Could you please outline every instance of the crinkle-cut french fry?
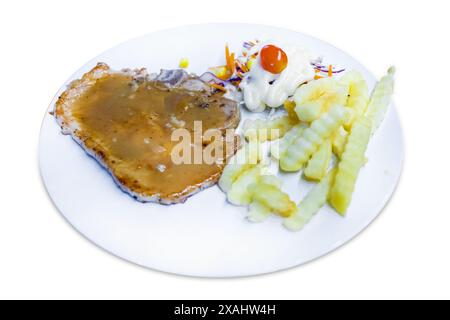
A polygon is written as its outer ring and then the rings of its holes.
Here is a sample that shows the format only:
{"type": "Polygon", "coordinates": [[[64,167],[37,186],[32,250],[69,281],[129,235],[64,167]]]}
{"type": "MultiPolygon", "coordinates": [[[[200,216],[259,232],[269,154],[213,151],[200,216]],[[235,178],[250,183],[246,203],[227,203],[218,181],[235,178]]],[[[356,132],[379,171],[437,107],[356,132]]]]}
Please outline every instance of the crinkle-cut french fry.
{"type": "Polygon", "coordinates": [[[270,141],[278,139],[284,136],[287,131],[290,130],[293,125],[291,118],[287,115],[286,115],[269,120],[254,119],[256,120],[247,119],[244,123],[243,128],[244,135],[247,140],[256,139],[260,142],[270,141]]]}
{"type": "Polygon", "coordinates": [[[331,137],[331,136],[348,118],[348,112],[346,108],[341,106],[336,106],[331,108],[329,112],[322,115],[322,117],[312,123],[310,127],[304,130],[302,135],[294,141],[285,153],[281,155],[280,166],[282,170],[291,172],[300,170],[310,157],[325,140],[331,137]]]}
{"type": "Polygon", "coordinates": [[[299,87],[294,94],[294,100],[296,104],[295,111],[298,117],[302,121],[311,122],[319,118],[322,113],[328,112],[331,107],[335,105],[345,105],[348,94],[348,87],[341,85],[335,78],[324,78],[311,81],[299,87]]]}
{"type": "Polygon", "coordinates": [[[384,117],[391,100],[394,88],[394,82],[395,68],[391,67],[388,71],[388,74],[381,79],[375,87],[372,93],[367,109],[365,117],[359,116],[352,128],[339,165],[335,180],[330,192],[330,203],[341,215],[345,215],[350,203],[360,169],[366,162],[365,152],[371,135],[380,125],[384,117]]]}
{"type": "Polygon", "coordinates": [[[335,180],[330,191],[329,203],[342,215],[344,216],[350,203],[360,169],[365,164],[365,153],[371,134],[371,121],[365,117],[361,117],[355,121],[355,122],[349,135],[342,158],[338,165],[335,180]]]}
{"type": "Polygon", "coordinates": [[[262,204],[258,201],[253,200],[249,206],[249,210],[248,212],[247,219],[252,222],[262,222],[268,218],[272,212],[271,209],[262,204]]]}
{"type": "Polygon", "coordinates": [[[248,190],[248,186],[258,182],[261,174],[261,166],[257,165],[245,171],[232,183],[231,187],[228,191],[227,196],[228,201],[232,204],[242,206],[251,204],[252,198],[252,194],[248,190]]]}
{"type": "Polygon", "coordinates": [[[262,174],[259,179],[259,182],[263,184],[271,185],[281,189],[282,185],[282,180],[278,177],[274,175],[270,174],[262,174]]]}
{"type": "Polygon", "coordinates": [[[372,123],[372,134],[375,132],[383,120],[391,100],[394,89],[394,85],[395,67],[390,67],[387,74],[382,78],[375,87],[372,93],[369,104],[367,108],[366,116],[372,123]]]}
{"type": "Polygon", "coordinates": [[[230,189],[233,182],[245,171],[256,165],[261,161],[262,157],[261,149],[259,144],[255,142],[250,142],[252,143],[245,144],[234,156],[230,158],[227,164],[224,169],[218,184],[221,189],[226,192],[230,189]]]}
{"type": "Polygon", "coordinates": [[[332,150],[335,155],[336,155],[340,160],[344,151],[345,145],[347,141],[348,136],[348,132],[342,127],[340,127],[333,135],[331,138],[332,144],[332,150]]]}
{"type": "MultiPolygon", "coordinates": [[[[261,222],[265,220],[272,212],[272,210],[256,200],[254,198],[249,206],[249,212],[247,217],[250,221],[255,222],[261,222]]],[[[258,183],[269,185],[273,186],[281,190],[282,184],[282,180],[278,177],[274,175],[270,174],[262,174],[259,178],[258,183]]]]}
{"type": "Polygon", "coordinates": [[[288,229],[292,231],[298,231],[302,229],[323,206],[326,202],[330,188],[332,184],[336,170],[337,169],[332,169],[318,184],[314,186],[311,190],[299,204],[297,211],[294,215],[284,220],[283,225],[288,229]]]}
{"type": "Polygon", "coordinates": [[[299,124],[295,126],[285,134],[283,138],[279,140],[274,142],[271,146],[270,150],[271,154],[274,158],[279,160],[280,159],[280,155],[285,153],[289,147],[302,133],[304,129],[304,127],[300,124],[299,124]]]}
{"type": "Polygon", "coordinates": [[[357,117],[364,115],[369,101],[369,96],[368,87],[366,82],[362,74],[358,71],[352,70],[353,71],[346,72],[343,77],[339,81],[340,83],[348,88],[348,96],[346,106],[352,109],[353,113],[348,122],[343,126],[347,129],[350,129],[357,117]]]}
{"type": "Polygon", "coordinates": [[[252,196],[253,201],[256,201],[268,208],[274,213],[279,215],[283,217],[288,217],[295,213],[296,209],[295,203],[290,199],[288,194],[284,193],[281,189],[275,186],[258,182],[252,184],[248,187],[248,191],[252,196]]]}
{"type": "Polygon", "coordinates": [[[314,180],[321,180],[327,173],[330,162],[331,161],[332,151],[331,141],[328,138],[323,144],[319,146],[318,150],[313,154],[311,158],[308,162],[304,171],[304,175],[307,179],[314,180]]]}

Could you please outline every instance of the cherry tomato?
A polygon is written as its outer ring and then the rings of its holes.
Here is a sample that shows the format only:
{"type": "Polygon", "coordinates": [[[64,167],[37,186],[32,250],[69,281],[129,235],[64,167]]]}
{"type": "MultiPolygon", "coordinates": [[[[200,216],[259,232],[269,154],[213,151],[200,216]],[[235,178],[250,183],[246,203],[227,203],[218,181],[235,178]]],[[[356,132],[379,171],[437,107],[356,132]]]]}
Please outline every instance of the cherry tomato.
{"type": "Polygon", "coordinates": [[[260,57],[261,65],[265,70],[274,74],[278,74],[282,72],[286,68],[288,63],[288,59],[286,53],[280,48],[273,45],[266,45],[261,49],[260,53],[260,57]]]}

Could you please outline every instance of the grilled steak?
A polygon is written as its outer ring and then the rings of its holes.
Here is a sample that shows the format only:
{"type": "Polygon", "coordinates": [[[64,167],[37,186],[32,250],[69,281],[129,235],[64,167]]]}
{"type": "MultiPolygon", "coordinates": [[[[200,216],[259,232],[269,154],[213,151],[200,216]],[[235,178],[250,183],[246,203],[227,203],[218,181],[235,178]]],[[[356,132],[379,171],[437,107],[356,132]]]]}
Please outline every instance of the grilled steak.
{"type": "MultiPolygon", "coordinates": [[[[187,74],[184,70],[164,70],[158,75],[149,75],[145,69],[113,71],[106,64],[100,63],[79,80],[73,81],[59,98],[55,106],[54,115],[64,134],[69,134],[90,155],[108,170],[121,189],[140,201],[167,204],[183,202],[191,195],[216,183],[221,174],[226,158],[235,152],[238,144],[234,143],[232,148],[222,148],[229,151],[216,158],[215,163],[175,164],[172,160],[172,152],[178,142],[174,142],[171,137],[174,131],[181,128],[193,133],[197,127],[195,121],[201,121],[203,133],[210,128],[219,130],[223,145],[231,142],[223,137],[226,130],[237,128],[240,119],[238,106],[235,101],[228,99],[195,76],[187,74]]],[[[202,135],[200,150],[205,150],[211,141],[204,140],[202,135]]],[[[198,147],[198,142],[193,142],[192,148],[198,147]]]]}

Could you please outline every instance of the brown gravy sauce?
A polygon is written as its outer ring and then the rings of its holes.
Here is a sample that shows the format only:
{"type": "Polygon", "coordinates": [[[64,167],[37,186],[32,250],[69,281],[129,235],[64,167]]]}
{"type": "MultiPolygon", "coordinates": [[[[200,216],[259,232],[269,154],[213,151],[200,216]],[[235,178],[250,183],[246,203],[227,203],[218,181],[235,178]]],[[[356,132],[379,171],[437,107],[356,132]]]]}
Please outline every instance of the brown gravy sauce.
{"type": "Polygon", "coordinates": [[[171,157],[171,150],[177,142],[170,141],[173,130],[181,127],[193,131],[195,121],[202,121],[203,131],[212,128],[221,128],[227,120],[227,115],[222,109],[222,94],[217,94],[217,99],[208,98],[206,106],[205,93],[194,92],[181,88],[168,89],[162,84],[149,81],[136,84],[131,77],[123,74],[112,74],[100,79],[77,100],[72,109],[72,114],[88,138],[85,142],[87,146],[91,143],[104,154],[104,160],[121,182],[127,181],[126,185],[132,185],[132,190],[142,194],[152,195],[157,193],[163,196],[181,194],[193,186],[197,185],[222,172],[223,164],[173,164],[171,157]]]}

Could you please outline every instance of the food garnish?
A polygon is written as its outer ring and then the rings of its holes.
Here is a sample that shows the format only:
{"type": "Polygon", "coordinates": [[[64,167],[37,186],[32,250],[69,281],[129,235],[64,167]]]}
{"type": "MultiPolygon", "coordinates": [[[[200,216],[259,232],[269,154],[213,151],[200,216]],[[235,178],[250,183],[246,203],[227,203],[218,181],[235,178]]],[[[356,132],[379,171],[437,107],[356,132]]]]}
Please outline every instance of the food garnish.
{"type": "Polygon", "coordinates": [[[345,71],[347,69],[337,69],[332,65],[327,65],[329,66],[322,65],[322,60],[321,58],[314,61],[313,60],[312,64],[317,72],[320,73],[324,73],[330,76],[334,75],[339,74],[345,71]]]}
{"type": "Polygon", "coordinates": [[[263,69],[269,72],[274,74],[278,74],[282,72],[286,68],[288,64],[288,58],[285,52],[280,48],[276,46],[272,45],[266,45],[260,49],[260,59],[261,65],[263,69]]]}
{"type": "Polygon", "coordinates": [[[179,67],[183,69],[184,69],[188,68],[189,64],[189,60],[186,58],[182,58],[179,63],[179,67]]]}
{"type": "Polygon", "coordinates": [[[242,53],[238,56],[231,52],[228,45],[225,46],[225,65],[210,68],[208,73],[212,73],[214,77],[208,75],[200,76],[206,78],[206,82],[220,85],[227,90],[232,87],[242,92],[246,107],[253,112],[258,112],[263,111],[266,107],[279,108],[294,92],[298,86],[310,80],[314,79],[316,66],[312,63],[315,61],[307,50],[296,47],[287,47],[276,46],[270,43],[263,44],[258,41],[244,42],[242,53]]]}

